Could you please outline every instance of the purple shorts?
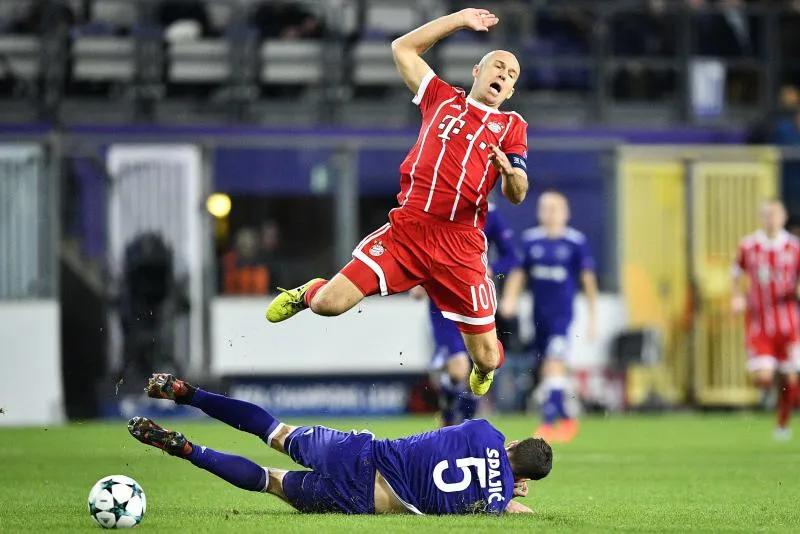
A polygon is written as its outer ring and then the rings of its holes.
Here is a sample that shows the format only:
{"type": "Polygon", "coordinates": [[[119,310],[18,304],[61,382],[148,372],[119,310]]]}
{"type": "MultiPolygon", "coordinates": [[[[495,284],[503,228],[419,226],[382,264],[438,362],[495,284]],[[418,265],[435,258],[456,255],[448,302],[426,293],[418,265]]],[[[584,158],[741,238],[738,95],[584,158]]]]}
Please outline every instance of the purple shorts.
{"type": "Polygon", "coordinates": [[[357,433],[353,431],[348,433],[321,426],[299,427],[286,440],[286,449],[290,457],[297,463],[313,471],[289,471],[283,479],[283,490],[290,503],[301,512],[318,513],[374,514],[374,484],[376,472],[372,451],[373,434],[366,432],[357,433]]]}

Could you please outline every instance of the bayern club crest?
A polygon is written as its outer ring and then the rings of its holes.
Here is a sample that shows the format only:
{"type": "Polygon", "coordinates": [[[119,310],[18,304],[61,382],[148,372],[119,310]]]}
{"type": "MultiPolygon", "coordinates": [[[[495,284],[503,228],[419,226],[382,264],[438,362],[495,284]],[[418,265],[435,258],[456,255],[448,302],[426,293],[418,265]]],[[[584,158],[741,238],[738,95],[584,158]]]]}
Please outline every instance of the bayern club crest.
{"type": "Polygon", "coordinates": [[[502,131],[503,127],[500,123],[496,122],[489,122],[487,126],[490,131],[496,134],[500,133],[502,131]]]}
{"type": "Polygon", "coordinates": [[[374,257],[376,257],[380,256],[384,254],[385,250],[384,246],[379,242],[377,242],[373,244],[369,250],[369,254],[374,257]]]}

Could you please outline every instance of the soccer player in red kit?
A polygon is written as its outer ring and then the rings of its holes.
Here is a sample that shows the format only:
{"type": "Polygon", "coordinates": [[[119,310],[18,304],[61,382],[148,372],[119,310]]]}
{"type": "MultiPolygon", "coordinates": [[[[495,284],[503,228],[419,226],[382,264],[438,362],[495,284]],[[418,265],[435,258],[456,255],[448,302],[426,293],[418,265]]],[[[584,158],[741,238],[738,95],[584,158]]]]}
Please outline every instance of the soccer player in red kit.
{"type": "Polygon", "coordinates": [[[474,364],[469,387],[477,396],[488,392],[495,369],[503,363],[503,348],[497,339],[494,318],[497,302],[494,285],[487,269],[487,243],[483,230],[488,210],[487,196],[500,178],[502,192],[514,205],[522,202],[529,188],[526,169],[527,147],[527,124],[519,114],[498,109],[512,94],[521,69],[513,53],[500,50],[487,53],[473,69],[474,82],[469,94],[439,79],[420,55],[441,39],[458,30],[487,31],[498,23],[498,18],[485,9],[466,9],[434,20],[393,41],[392,52],[399,73],[414,95],[413,101],[420,109],[423,118],[419,136],[400,168],[399,206],[389,213],[389,222],[364,238],[353,251],[353,259],[330,281],[317,279],[277,296],[266,312],[270,322],[284,321],[307,307],[320,316],[337,316],[352,308],[367,295],[401,293],[421,284],[445,317],[457,323],[474,364]]]}
{"type": "Polygon", "coordinates": [[[788,426],[791,411],[796,401],[798,388],[797,375],[800,368],[800,325],[797,300],[800,269],[800,241],[785,230],[786,210],[779,200],[771,200],[763,203],[760,209],[762,229],[746,237],[740,242],[738,254],[734,269],[734,292],[732,307],[735,312],[745,312],[748,359],[748,369],[754,382],[766,395],[773,386],[777,374],[779,391],[778,402],[778,426],[775,432],[776,439],[787,439],[791,436],[788,426]],[[744,282],[745,278],[749,286],[745,294],[744,282]]]}

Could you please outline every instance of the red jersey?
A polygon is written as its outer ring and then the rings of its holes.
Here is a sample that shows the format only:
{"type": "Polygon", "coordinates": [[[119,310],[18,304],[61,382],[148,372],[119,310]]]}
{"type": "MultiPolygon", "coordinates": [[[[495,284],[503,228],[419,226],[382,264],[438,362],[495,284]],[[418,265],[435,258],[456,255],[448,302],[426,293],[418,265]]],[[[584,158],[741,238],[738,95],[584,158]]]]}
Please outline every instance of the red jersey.
{"type": "Polygon", "coordinates": [[[800,241],[785,230],[772,240],[761,230],[746,237],[740,242],[737,260],[734,268],[736,272],[747,275],[749,282],[748,305],[746,316],[748,335],[784,336],[792,336],[796,334],[799,326],[796,293],[800,268],[800,241]]]}
{"type": "Polygon", "coordinates": [[[422,116],[422,123],[418,139],[401,165],[401,190],[397,198],[401,206],[409,206],[457,223],[483,228],[488,210],[488,196],[500,174],[489,161],[489,145],[496,145],[511,159],[513,164],[525,169],[527,154],[527,124],[517,112],[503,112],[485,105],[467,96],[464,90],[453,87],[437,77],[431,70],[423,80],[413,101],[419,106],[422,116]]]}

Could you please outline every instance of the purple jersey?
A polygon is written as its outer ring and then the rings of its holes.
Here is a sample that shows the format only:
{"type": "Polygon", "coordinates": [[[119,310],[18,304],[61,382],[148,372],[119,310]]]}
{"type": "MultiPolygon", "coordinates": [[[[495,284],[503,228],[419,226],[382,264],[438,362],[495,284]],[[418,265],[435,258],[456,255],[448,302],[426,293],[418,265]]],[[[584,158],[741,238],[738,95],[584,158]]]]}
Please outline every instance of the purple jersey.
{"type": "Polygon", "coordinates": [[[514,479],[504,446],[505,437],[486,420],[466,420],[462,424],[399,439],[376,440],[372,443],[375,466],[409,510],[416,513],[437,515],[475,513],[488,513],[499,514],[503,512],[513,496],[514,479]]]}
{"type": "Polygon", "coordinates": [[[525,231],[522,235],[525,268],[528,276],[528,286],[534,296],[534,319],[537,324],[547,325],[554,330],[565,332],[572,320],[574,298],[580,286],[580,276],[583,271],[594,271],[594,261],[583,233],[568,227],[561,238],[549,238],[542,227],[536,227],[525,231]]]}

